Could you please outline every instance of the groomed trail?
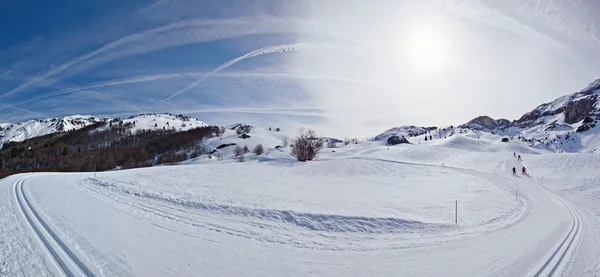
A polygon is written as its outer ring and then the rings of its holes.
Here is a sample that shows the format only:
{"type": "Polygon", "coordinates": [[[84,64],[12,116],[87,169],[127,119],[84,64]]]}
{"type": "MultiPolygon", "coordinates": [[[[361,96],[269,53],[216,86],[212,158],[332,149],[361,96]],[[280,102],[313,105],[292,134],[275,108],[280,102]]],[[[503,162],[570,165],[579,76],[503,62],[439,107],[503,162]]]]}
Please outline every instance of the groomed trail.
{"type": "Polygon", "coordinates": [[[332,155],[317,162],[302,164],[291,162],[228,163],[161,167],[100,173],[95,179],[90,173],[72,174],[40,173],[11,176],[0,181],[0,202],[2,214],[0,221],[0,276],[352,276],[562,276],[590,274],[586,257],[592,254],[583,245],[589,238],[588,217],[582,215],[577,206],[546,188],[542,182],[531,176],[511,176],[512,167],[521,168],[522,162],[506,155],[496,161],[495,172],[456,167],[400,161],[382,147],[378,155],[337,157],[332,155]],[[460,214],[455,218],[455,202],[460,214]]]}

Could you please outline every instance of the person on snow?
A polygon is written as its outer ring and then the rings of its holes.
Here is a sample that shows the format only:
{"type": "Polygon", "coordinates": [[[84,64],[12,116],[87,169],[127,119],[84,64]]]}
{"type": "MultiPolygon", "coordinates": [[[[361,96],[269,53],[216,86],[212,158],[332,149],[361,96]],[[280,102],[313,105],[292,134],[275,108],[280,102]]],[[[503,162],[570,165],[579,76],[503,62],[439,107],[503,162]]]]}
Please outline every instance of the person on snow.
{"type": "Polygon", "coordinates": [[[519,154],[518,156],[518,160],[521,160],[521,156],[519,154]]]}
{"type": "Polygon", "coordinates": [[[525,175],[526,175],[526,169],[523,165],[522,170],[522,174],[525,175]]]}
{"type": "Polygon", "coordinates": [[[513,176],[516,176],[516,168],[514,167],[512,168],[513,176]]]}
{"type": "Polygon", "coordinates": [[[513,156],[516,157],[516,153],[514,151],[513,156]]]}

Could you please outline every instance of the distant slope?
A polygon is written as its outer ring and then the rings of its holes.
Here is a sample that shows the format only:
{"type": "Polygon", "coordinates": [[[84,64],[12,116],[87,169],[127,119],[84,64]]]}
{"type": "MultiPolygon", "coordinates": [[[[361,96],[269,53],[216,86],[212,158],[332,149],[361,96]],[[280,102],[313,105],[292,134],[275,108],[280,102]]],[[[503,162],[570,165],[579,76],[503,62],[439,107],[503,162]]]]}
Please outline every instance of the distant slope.
{"type": "Polygon", "coordinates": [[[493,119],[487,116],[481,116],[459,126],[461,128],[491,132],[504,136],[515,137],[520,140],[529,143],[531,147],[541,148],[558,152],[581,152],[600,153],[600,147],[600,110],[600,78],[578,92],[560,97],[551,102],[540,105],[530,112],[511,122],[504,119],[493,119]]]}
{"type": "Polygon", "coordinates": [[[73,115],[75,116],[68,116],[60,118],[50,118],[43,120],[38,119],[14,124],[8,123],[0,123],[0,146],[9,141],[23,141],[27,139],[59,132],[64,132],[73,130],[77,130],[95,123],[103,121],[103,119],[91,116],[73,115]]]}
{"type": "Polygon", "coordinates": [[[20,142],[29,139],[50,134],[78,130],[99,122],[107,122],[107,127],[113,124],[117,124],[121,121],[125,124],[129,124],[134,125],[129,129],[133,133],[143,130],[166,130],[185,131],[200,127],[208,126],[207,124],[195,118],[181,115],[174,115],[166,113],[154,113],[150,114],[143,114],[127,117],[129,118],[100,118],[92,116],[79,115],[67,116],[59,118],[38,119],[17,123],[0,123],[0,147],[6,143],[11,141],[20,142]]]}
{"type": "Polygon", "coordinates": [[[399,137],[413,137],[418,136],[437,129],[437,127],[419,127],[410,125],[412,126],[401,126],[392,128],[374,137],[372,140],[377,141],[385,141],[390,137],[395,135],[399,137]]]}

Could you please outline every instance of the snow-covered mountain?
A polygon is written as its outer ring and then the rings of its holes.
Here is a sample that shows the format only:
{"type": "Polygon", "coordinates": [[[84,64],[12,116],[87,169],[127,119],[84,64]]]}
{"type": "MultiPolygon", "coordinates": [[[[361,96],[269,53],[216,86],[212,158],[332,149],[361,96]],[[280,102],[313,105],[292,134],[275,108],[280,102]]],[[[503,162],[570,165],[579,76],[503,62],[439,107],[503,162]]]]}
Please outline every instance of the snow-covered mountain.
{"type": "Polygon", "coordinates": [[[490,131],[500,131],[515,127],[520,131],[535,129],[539,131],[562,130],[570,130],[580,133],[588,131],[595,128],[600,117],[600,106],[599,102],[600,90],[600,79],[598,79],[579,92],[559,97],[551,102],[542,104],[530,112],[526,113],[518,119],[511,122],[505,119],[493,119],[487,116],[480,116],[458,127],[490,131]]]}
{"type": "Polygon", "coordinates": [[[0,146],[9,141],[21,141],[35,137],[46,135],[58,132],[64,132],[79,129],[104,120],[93,116],[73,115],[75,116],[68,116],[60,118],[50,118],[42,120],[38,119],[28,121],[14,124],[8,123],[0,123],[0,146]]]}
{"type": "Polygon", "coordinates": [[[129,131],[134,132],[140,130],[173,129],[177,131],[185,131],[199,127],[208,126],[207,124],[195,118],[181,115],[174,115],[166,113],[151,113],[132,116],[125,118],[102,118],[86,115],[79,115],[67,116],[59,118],[36,119],[18,123],[0,123],[0,146],[11,141],[22,141],[36,137],[56,133],[77,130],[99,122],[106,122],[106,126],[122,123],[129,126],[129,131]]]}
{"type": "Polygon", "coordinates": [[[392,128],[374,137],[372,140],[377,141],[385,141],[390,137],[394,135],[400,137],[404,136],[405,137],[411,137],[418,136],[437,129],[437,127],[420,127],[409,125],[411,126],[401,126],[392,128]]]}
{"type": "Polygon", "coordinates": [[[598,122],[600,118],[600,78],[578,92],[560,97],[551,102],[540,105],[530,112],[511,122],[505,119],[493,119],[487,116],[481,116],[457,127],[468,129],[485,131],[505,136],[514,137],[519,140],[529,143],[531,147],[542,148],[559,152],[581,152],[600,153],[600,126],[598,122]]]}

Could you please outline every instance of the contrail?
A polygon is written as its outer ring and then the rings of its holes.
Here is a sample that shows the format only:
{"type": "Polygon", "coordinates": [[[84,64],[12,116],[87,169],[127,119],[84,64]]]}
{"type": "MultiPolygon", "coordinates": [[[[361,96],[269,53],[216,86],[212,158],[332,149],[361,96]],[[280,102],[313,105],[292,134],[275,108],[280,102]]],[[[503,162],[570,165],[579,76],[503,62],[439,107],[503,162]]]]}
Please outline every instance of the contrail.
{"type": "MultiPolygon", "coordinates": [[[[0,106],[0,110],[7,109],[44,99],[56,96],[78,92],[80,91],[125,84],[141,83],[164,79],[176,78],[185,75],[199,75],[204,76],[209,73],[203,74],[203,72],[190,72],[186,73],[178,73],[151,75],[145,75],[135,77],[116,79],[93,84],[54,91],[43,95],[14,104],[7,104],[0,106]]],[[[333,81],[347,82],[372,86],[384,90],[392,92],[396,90],[368,80],[331,76],[303,75],[285,73],[220,73],[212,73],[212,76],[231,77],[273,77],[299,79],[333,81]]]]}
{"type": "Polygon", "coordinates": [[[205,80],[218,72],[244,60],[266,54],[273,54],[306,50],[327,51],[339,51],[343,52],[348,51],[347,49],[332,45],[328,45],[304,43],[299,43],[295,44],[290,44],[271,46],[267,46],[253,51],[241,56],[228,61],[224,63],[209,73],[203,76],[189,85],[177,91],[163,101],[165,102],[176,96],[189,90],[197,86],[205,80]]]}

